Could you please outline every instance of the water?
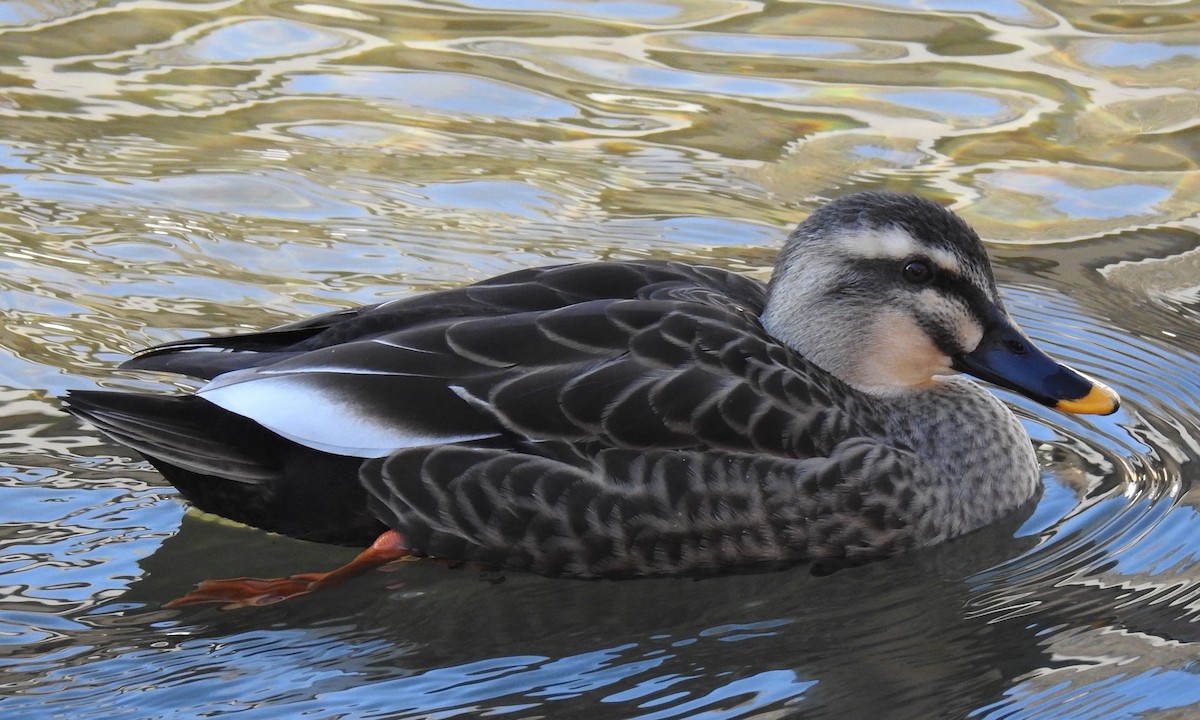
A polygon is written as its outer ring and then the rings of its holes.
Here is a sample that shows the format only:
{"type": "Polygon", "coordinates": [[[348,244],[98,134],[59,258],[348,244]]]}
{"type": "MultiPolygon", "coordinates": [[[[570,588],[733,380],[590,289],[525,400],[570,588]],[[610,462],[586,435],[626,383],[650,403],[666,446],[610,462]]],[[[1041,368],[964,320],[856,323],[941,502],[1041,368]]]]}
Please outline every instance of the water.
{"type": "Polygon", "coordinates": [[[1200,4],[1024,2],[753,3],[733,0],[372,2],[9,0],[0,2],[0,536],[0,712],[26,718],[319,718],[576,717],[597,718],[1170,718],[1200,713],[1200,492],[1195,481],[1200,450],[1200,190],[1194,150],[1200,123],[1200,4]],[[1046,489],[1035,507],[970,537],[912,556],[817,578],[805,569],[695,581],[573,582],[410,564],[393,573],[374,573],[340,590],[254,611],[162,607],[203,578],[287,573],[329,567],[353,555],[186,515],[174,492],[145,464],[60,412],[54,397],[67,389],[103,386],[162,390],[178,380],[112,371],[135,348],[199,333],[259,328],[325,310],[459,284],[511,269],[576,259],[687,257],[764,276],[785,231],[830,193],[852,189],[914,190],[950,202],[988,238],[1008,306],[1043,347],[1121,390],[1125,407],[1110,418],[1064,417],[1006,393],[1038,443],[1046,489]]]}

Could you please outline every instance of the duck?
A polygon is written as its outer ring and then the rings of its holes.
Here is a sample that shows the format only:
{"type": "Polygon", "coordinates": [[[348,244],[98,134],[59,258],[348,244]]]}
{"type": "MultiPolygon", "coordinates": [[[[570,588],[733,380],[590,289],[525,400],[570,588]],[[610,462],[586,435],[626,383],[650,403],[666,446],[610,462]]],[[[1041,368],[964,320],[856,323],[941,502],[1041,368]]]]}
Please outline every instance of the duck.
{"type": "Polygon", "coordinates": [[[143,350],[120,367],[180,374],[205,382],[194,392],[170,395],[74,389],[64,397],[65,409],[146,458],[196,509],[261,529],[309,541],[367,548],[345,568],[287,578],[208,581],[179,603],[220,601],[228,607],[263,604],[310,592],[396,559],[426,558],[557,577],[606,578],[693,575],[811,563],[860,564],[950,540],[996,521],[1036,496],[1041,482],[1033,444],[1013,412],[978,379],[1064,412],[1110,414],[1121,402],[1113,389],[1045,355],[1018,327],[1004,307],[983,242],[962,218],[926,197],[861,191],[822,204],[788,235],[768,284],[725,269],[675,260],[601,261],[523,269],[469,285],[320,315],[260,332],[184,339],[143,350]]]}

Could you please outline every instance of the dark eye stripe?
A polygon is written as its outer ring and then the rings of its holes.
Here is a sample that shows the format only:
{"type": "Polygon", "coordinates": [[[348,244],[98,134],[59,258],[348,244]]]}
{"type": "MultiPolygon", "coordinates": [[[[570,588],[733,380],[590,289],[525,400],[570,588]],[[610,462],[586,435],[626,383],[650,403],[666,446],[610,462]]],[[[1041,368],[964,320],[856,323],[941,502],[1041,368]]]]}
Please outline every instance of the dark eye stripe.
{"type": "MultiPolygon", "coordinates": [[[[995,305],[988,291],[980,288],[958,271],[926,260],[934,268],[933,277],[927,284],[912,288],[930,289],[962,300],[969,311],[984,329],[990,324],[995,305]]],[[[863,272],[851,274],[834,285],[834,291],[852,294],[877,295],[879,291],[878,277],[890,278],[897,282],[897,264],[909,260],[871,258],[857,260],[852,265],[861,268],[863,272]]]]}
{"type": "Polygon", "coordinates": [[[965,287],[973,287],[957,270],[941,266],[927,258],[914,256],[903,260],[875,258],[855,260],[851,267],[860,268],[868,272],[862,274],[874,276],[868,281],[861,283],[865,287],[873,287],[878,288],[878,278],[883,277],[892,279],[897,278],[897,268],[899,267],[901,274],[908,263],[918,260],[928,265],[932,272],[932,278],[925,287],[949,290],[958,290],[965,287]]]}

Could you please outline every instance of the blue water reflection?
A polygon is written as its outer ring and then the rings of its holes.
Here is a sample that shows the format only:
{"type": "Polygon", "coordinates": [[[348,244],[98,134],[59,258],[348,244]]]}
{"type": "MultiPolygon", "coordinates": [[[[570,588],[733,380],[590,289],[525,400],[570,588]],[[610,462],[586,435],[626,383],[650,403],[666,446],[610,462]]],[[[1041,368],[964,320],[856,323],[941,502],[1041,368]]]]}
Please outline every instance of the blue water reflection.
{"type": "Polygon", "coordinates": [[[145,208],[185,208],[208,213],[234,213],[282,218],[303,218],[319,215],[330,217],[359,217],[367,214],[363,207],[309,180],[266,170],[256,173],[221,173],[154,178],[121,178],[119,182],[81,174],[67,176],[49,173],[0,175],[0,187],[7,186],[19,192],[22,202],[51,201],[66,204],[80,204],[117,209],[139,206],[145,208]]]}
{"type": "MultiPolygon", "coordinates": [[[[158,649],[133,650],[73,665],[68,673],[49,667],[44,689],[54,692],[56,706],[86,712],[91,716],[124,716],[135,707],[124,698],[137,697],[136,710],[170,718],[182,706],[199,715],[236,711],[241,718],[276,717],[282,703],[297,717],[338,709],[360,718],[451,716],[488,710],[489,716],[536,708],[554,715],[556,705],[584,697],[613,708],[616,715],[649,719],[681,717],[743,718],[764,708],[784,707],[799,700],[817,683],[788,668],[741,673],[711,689],[696,683],[715,670],[701,668],[684,675],[662,669],[678,658],[665,649],[661,638],[647,647],[632,643],[560,657],[521,655],[496,657],[419,671],[400,677],[379,677],[370,660],[388,649],[366,638],[347,645],[330,631],[253,630],[225,636],[219,644],[185,639],[158,649]],[[96,690],[116,686],[124,687],[124,696],[97,697],[96,690]]],[[[41,692],[5,702],[7,710],[37,718],[41,692]]],[[[742,638],[724,637],[726,643],[753,640],[753,634],[742,638]]]]}
{"type": "Polygon", "coordinates": [[[921,110],[935,112],[945,116],[996,118],[1012,111],[996,98],[979,93],[960,91],[931,91],[907,91],[882,93],[883,97],[899,104],[921,110]]]}
{"type": "Polygon", "coordinates": [[[1107,67],[1131,67],[1146,68],[1159,63],[1173,61],[1195,62],[1200,56],[1200,45],[1180,45],[1143,41],[1098,40],[1083,45],[1083,59],[1092,64],[1107,67]]]}
{"type": "Polygon", "coordinates": [[[1016,0],[1001,0],[994,2],[987,0],[870,0],[870,4],[919,11],[931,10],[952,13],[968,13],[997,18],[1018,24],[1028,23],[1039,20],[1039,16],[1028,6],[1016,0]]]}
{"type": "Polygon", "coordinates": [[[1091,683],[1058,682],[1047,686],[1028,687],[1023,684],[1006,693],[1009,698],[970,715],[987,720],[1033,720],[1050,716],[1058,720],[1092,720],[1099,717],[1135,719],[1145,717],[1147,713],[1177,711],[1195,707],[1200,701],[1200,690],[1194,672],[1183,670],[1167,670],[1156,668],[1137,673],[1130,673],[1091,683]]]}
{"type": "Polygon", "coordinates": [[[501,82],[468,75],[444,73],[367,71],[343,72],[335,74],[307,74],[291,77],[283,86],[282,91],[291,95],[331,95],[391,101],[398,108],[418,109],[460,116],[508,118],[525,122],[571,118],[580,114],[577,107],[546,95],[501,82]]]}
{"type": "Polygon", "coordinates": [[[1109,218],[1135,214],[1149,214],[1172,195],[1168,189],[1159,186],[1131,183],[1102,188],[1081,188],[1058,182],[1043,183],[1043,189],[1055,198],[1053,204],[1056,209],[1073,216],[1092,218],[1109,218]]]}
{"type": "Polygon", "coordinates": [[[163,57],[163,63],[174,66],[182,64],[248,63],[325,51],[346,45],[349,38],[319,27],[290,21],[263,18],[247,20],[217,27],[190,42],[185,48],[172,51],[169,58],[163,57]]]}

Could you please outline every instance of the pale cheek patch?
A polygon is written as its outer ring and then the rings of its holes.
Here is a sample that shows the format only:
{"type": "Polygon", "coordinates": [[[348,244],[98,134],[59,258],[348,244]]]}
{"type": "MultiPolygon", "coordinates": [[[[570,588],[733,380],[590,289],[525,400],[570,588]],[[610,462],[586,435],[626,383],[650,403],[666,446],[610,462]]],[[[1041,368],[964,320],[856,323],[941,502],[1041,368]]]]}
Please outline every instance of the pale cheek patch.
{"type": "Polygon", "coordinates": [[[936,375],[950,372],[949,357],[939,350],[924,331],[907,315],[896,312],[886,312],[874,323],[867,346],[863,349],[862,358],[854,384],[869,385],[912,386],[928,382],[936,375]]]}
{"type": "Polygon", "coordinates": [[[959,317],[955,327],[959,337],[962,341],[962,347],[968,352],[972,351],[977,348],[983,337],[983,329],[972,317],[964,315],[959,317]]]}

